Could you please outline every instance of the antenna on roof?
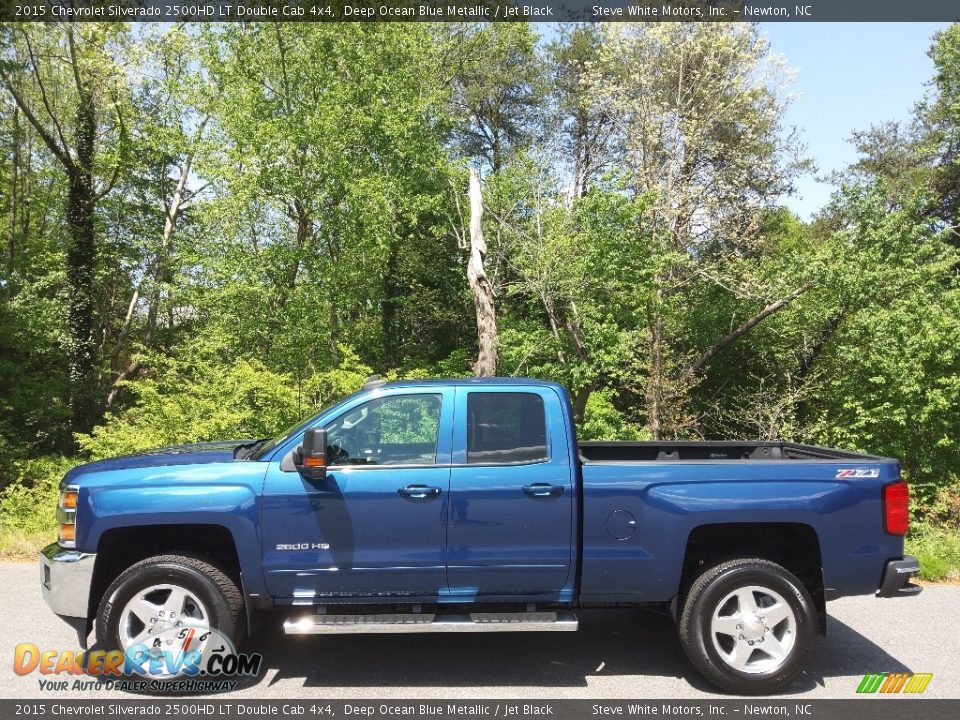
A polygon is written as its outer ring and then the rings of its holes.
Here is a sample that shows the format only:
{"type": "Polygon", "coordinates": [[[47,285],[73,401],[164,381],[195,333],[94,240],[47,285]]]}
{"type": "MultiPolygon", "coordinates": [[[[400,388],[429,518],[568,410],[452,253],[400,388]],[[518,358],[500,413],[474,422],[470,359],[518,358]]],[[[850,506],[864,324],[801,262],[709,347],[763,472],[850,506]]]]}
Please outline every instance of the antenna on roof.
{"type": "Polygon", "coordinates": [[[362,389],[369,389],[379,387],[385,384],[387,382],[382,379],[376,373],[367,378],[362,387],[362,389]]]}

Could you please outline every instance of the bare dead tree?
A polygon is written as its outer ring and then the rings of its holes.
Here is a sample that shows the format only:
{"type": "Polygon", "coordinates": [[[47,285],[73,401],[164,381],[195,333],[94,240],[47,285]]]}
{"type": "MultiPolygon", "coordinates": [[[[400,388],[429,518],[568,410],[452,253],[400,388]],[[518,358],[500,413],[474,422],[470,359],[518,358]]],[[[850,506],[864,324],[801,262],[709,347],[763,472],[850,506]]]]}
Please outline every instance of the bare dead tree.
{"type": "Polygon", "coordinates": [[[486,274],[484,263],[487,252],[487,247],[482,225],[483,213],[483,199],[479,173],[475,168],[470,171],[469,191],[470,205],[470,256],[467,268],[468,281],[473,292],[478,336],[478,357],[473,369],[478,377],[495,376],[497,361],[497,332],[493,288],[486,274]]]}

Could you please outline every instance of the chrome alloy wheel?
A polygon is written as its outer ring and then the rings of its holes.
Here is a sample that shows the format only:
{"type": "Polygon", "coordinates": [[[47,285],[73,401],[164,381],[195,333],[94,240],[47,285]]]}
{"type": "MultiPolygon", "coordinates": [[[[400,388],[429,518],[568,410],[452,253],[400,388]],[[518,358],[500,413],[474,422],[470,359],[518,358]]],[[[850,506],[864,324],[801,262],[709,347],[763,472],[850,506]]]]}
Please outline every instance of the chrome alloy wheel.
{"type": "Polygon", "coordinates": [[[138,644],[144,644],[153,649],[162,650],[169,638],[178,636],[177,628],[191,630],[201,636],[209,631],[210,615],[206,607],[195,594],[178,585],[170,584],[155,584],[135,593],[127,602],[121,611],[119,623],[119,637],[121,648],[125,651],[138,644]]]}
{"type": "Polygon", "coordinates": [[[794,611],[782,595],[769,588],[758,585],[750,585],[736,589],[725,596],[716,606],[709,623],[710,639],[723,662],[735,670],[749,674],[770,673],[781,667],[788,659],[796,641],[797,621],[794,611]]]}

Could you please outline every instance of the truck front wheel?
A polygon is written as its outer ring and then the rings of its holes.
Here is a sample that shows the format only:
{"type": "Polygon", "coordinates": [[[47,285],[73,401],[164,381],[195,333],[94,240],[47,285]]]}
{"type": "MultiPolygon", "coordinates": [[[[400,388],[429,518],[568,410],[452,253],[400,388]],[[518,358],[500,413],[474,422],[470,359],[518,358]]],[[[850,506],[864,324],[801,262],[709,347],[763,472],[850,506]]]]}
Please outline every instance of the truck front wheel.
{"type": "Polygon", "coordinates": [[[693,583],[686,597],[679,623],[679,636],[684,651],[697,670],[718,687],[733,693],[751,695],[773,693],[785,687],[805,668],[813,649],[816,635],[816,618],[813,600],[805,587],[795,576],[779,565],[759,558],[746,558],[728,561],[704,571],[693,583]]]}
{"type": "Polygon", "coordinates": [[[162,555],[144,559],[128,568],[115,579],[102,598],[97,614],[96,633],[99,644],[105,649],[129,652],[139,648],[145,666],[151,662],[150,654],[160,659],[153,661],[154,673],[163,676],[176,676],[184,672],[180,665],[156,667],[167,652],[172,665],[187,650],[205,652],[209,643],[222,644],[226,639],[234,650],[241,637],[243,614],[243,596],[237,584],[219,568],[203,559],[188,556],[162,555]]]}

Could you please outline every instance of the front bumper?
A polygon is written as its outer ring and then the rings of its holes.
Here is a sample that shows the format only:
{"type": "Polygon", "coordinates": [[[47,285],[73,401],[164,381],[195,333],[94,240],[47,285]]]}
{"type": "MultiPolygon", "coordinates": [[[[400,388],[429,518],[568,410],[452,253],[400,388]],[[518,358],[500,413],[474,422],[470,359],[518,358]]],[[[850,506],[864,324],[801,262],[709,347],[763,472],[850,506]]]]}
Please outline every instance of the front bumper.
{"type": "Polygon", "coordinates": [[[66,618],[88,618],[88,604],[96,554],[61,548],[57,543],[53,543],[42,549],[40,555],[41,587],[43,596],[46,603],[56,614],[66,618]]]}
{"type": "Polygon", "coordinates": [[[905,556],[902,560],[887,560],[880,588],[877,592],[877,596],[886,598],[918,595],[922,590],[920,586],[910,582],[913,575],[919,572],[920,566],[917,558],[910,556],[905,556]]]}

